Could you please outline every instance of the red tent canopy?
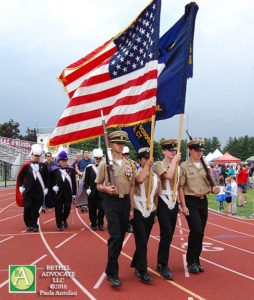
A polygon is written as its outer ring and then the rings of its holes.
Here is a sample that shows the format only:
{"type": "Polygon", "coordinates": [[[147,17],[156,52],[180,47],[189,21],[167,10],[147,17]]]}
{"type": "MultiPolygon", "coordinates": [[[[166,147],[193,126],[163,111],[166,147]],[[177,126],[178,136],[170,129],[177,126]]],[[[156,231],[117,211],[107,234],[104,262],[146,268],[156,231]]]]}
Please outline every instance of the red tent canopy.
{"type": "Polygon", "coordinates": [[[231,154],[227,152],[228,153],[226,153],[222,156],[215,160],[214,163],[241,163],[241,159],[235,157],[231,155],[231,154]]]}

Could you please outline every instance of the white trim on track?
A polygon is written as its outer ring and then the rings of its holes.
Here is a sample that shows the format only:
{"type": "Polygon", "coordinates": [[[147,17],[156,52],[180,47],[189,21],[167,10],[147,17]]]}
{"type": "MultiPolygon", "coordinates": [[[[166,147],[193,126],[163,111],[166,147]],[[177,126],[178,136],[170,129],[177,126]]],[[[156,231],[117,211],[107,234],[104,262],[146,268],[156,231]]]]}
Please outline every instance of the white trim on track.
{"type": "Polygon", "coordinates": [[[0,210],[0,214],[1,213],[6,209],[16,203],[14,202],[8,205],[2,209],[0,210]]]}
{"type": "Polygon", "coordinates": [[[55,248],[59,248],[60,247],[74,237],[79,233],[75,233],[69,237],[62,242],[56,246],[55,247],[55,248]]]}
{"type": "MultiPolygon", "coordinates": [[[[39,231],[42,240],[45,246],[51,255],[59,265],[63,266],[62,262],[59,259],[55,254],[53,250],[51,248],[47,242],[43,234],[42,230],[39,231]]],[[[95,300],[97,299],[81,284],[75,277],[70,277],[70,279],[84,292],[82,293],[86,294],[90,299],[95,300]]],[[[38,221],[40,227],[40,218],[38,221]]]]}
{"type": "Polygon", "coordinates": [[[254,221],[254,219],[245,219],[234,216],[225,215],[211,208],[209,208],[209,211],[214,214],[223,218],[227,219],[231,221],[232,220],[242,223],[249,225],[254,226],[254,223],[246,222],[244,222],[245,220],[254,221]]]}
{"type": "MultiPolygon", "coordinates": [[[[205,261],[218,267],[231,272],[238,275],[251,280],[254,280],[254,278],[252,277],[239,272],[223,266],[214,262],[211,261],[204,258],[200,257],[200,259],[205,261]]],[[[182,249],[178,247],[171,244],[171,248],[172,247],[182,252],[186,253],[187,252],[182,249]]],[[[152,235],[150,235],[151,237],[152,238],[159,241],[159,239],[152,235]]]]}
{"type": "Polygon", "coordinates": [[[22,214],[24,213],[13,216],[3,219],[0,220],[0,222],[2,222],[16,217],[19,216],[24,215],[22,214]]]}

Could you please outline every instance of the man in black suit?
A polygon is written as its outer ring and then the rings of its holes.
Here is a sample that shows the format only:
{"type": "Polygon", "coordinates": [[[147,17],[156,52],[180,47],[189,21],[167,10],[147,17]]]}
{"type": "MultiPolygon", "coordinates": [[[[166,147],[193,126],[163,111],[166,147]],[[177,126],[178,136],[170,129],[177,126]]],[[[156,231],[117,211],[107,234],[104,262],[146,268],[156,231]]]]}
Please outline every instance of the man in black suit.
{"type": "Polygon", "coordinates": [[[48,171],[46,166],[40,161],[40,157],[42,153],[41,145],[35,144],[32,147],[31,157],[31,161],[24,164],[21,169],[18,176],[18,182],[19,192],[23,195],[24,203],[24,221],[26,225],[26,231],[32,231],[37,232],[39,231],[39,227],[37,223],[39,216],[40,216],[39,211],[43,203],[44,198],[48,192],[48,171]]]}
{"type": "Polygon", "coordinates": [[[95,164],[91,164],[87,166],[85,170],[84,187],[88,196],[89,216],[89,217],[91,224],[91,228],[93,231],[97,230],[97,224],[100,231],[104,231],[104,226],[103,228],[104,222],[104,211],[101,204],[102,200],[102,196],[98,190],[97,189],[97,185],[95,182],[96,177],[98,172],[98,167],[101,160],[103,156],[103,153],[101,149],[94,149],[93,152],[93,157],[95,161],[95,164]]]}
{"type": "Polygon", "coordinates": [[[72,199],[75,199],[76,191],[76,187],[75,172],[74,168],[68,165],[68,157],[66,151],[59,152],[58,161],[58,165],[52,167],[50,171],[50,181],[52,188],[56,195],[55,208],[55,212],[57,228],[58,231],[62,231],[63,227],[68,229],[67,219],[70,213],[71,207],[72,199]]]}

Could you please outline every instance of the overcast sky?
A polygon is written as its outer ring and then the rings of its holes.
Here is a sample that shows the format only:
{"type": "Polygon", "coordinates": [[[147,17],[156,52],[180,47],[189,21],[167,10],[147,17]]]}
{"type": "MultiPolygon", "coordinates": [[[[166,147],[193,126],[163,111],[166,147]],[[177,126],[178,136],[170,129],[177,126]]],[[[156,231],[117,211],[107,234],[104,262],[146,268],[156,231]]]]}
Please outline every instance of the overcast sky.
{"type": "MultiPolygon", "coordinates": [[[[24,132],[26,128],[43,127],[55,127],[68,102],[68,98],[60,84],[56,79],[65,67],[84,56],[125,28],[149,2],[148,0],[42,0],[14,0],[10,1],[0,0],[0,30],[1,100],[0,123],[8,122],[11,118],[20,123],[20,128],[24,132]]],[[[254,4],[252,0],[205,0],[197,2],[199,9],[197,16],[194,40],[194,71],[193,78],[188,80],[186,99],[185,113],[188,117],[188,125],[190,133],[195,137],[208,137],[217,136],[224,145],[229,136],[253,135],[254,111],[253,102],[254,74],[254,22],[253,18],[254,4]]],[[[164,34],[184,13],[184,6],[190,1],[178,0],[162,0],[160,36],[164,34]]],[[[177,137],[180,117],[178,114],[171,119],[157,122],[155,134],[155,140],[172,137],[177,137]]],[[[186,138],[185,130],[187,126],[187,118],[184,122],[183,138],[186,138]]]]}

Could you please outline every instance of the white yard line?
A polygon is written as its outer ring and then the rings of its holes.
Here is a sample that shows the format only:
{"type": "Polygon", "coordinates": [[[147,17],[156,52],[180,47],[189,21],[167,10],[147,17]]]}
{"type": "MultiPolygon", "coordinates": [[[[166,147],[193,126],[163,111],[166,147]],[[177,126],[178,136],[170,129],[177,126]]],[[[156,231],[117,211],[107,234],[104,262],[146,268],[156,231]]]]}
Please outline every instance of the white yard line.
{"type": "Polygon", "coordinates": [[[206,223],[217,227],[218,227],[228,230],[234,232],[244,235],[251,237],[254,237],[254,235],[247,234],[236,230],[230,229],[227,227],[220,225],[209,222],[206,223]]]}
{"type": "MultiPolygon", "coordinates": [[[[235,217],[231,216],[233,217],[229,216],[226,216],[213,209],[209,208],[210,213],[213,213],[215,215],[226,219],[232,221],[232,220],[235,221],[249,225],[254,226],[254,223],[246,222],[245,221],[246,219],[244,219],[234,216],[235,217]]],[[[249,220],[253,222],[254,220],[254,219],[248,219],[249,220]]]]}
{"type": "Polygon", "coordinates": [[[14,238],[14,236],[12,236],[5,238],[5,239],[0,241],[0,243],[2,243],[12,238],[14,238]]]}
{"type": "MultiPolygon", "coordinates": [[[[79,213],[78,214],[78,210],[76,207],[76,213],[82,224],[87,228],[94,234],[100,238],[101,238],[100,235],[93,231],[91,229],[81,217],[79,213]]],[[[96,283],[93,288],[96,289],[98,289],[102,282],[106,276],[105,272],[103,272],[99,278],[99,279],[96,283]]],[[[123,247],[121,248],[123,248],[131,236],[133,234],[129,233],[123,243],[123,247]]]]}
{"type": "MultiPolygon", "coordinates": [[[[63,266],[62,262],[59,259],[55,254],[54,252],[49,245],[46,240],[42,231],[41,229],[39,232],[42,240],[45,246],[51,255],[59,265],[63,266]]],[[[95,300],[97,299],[80,283],[75,277],[70,277],[71,280],[81,289],[83,293],[87,295],[90,299],[95,300]]],[[[39,221],[39,227],[40,225],[40,219],[39,221]]]]}
{"type": "Polygon", "coordinates": [[[14,202],[8,205],[2,209],[0,210],[0,214],[1,213],[6,209],[16,203],[14,202]]]}
{"type": "Polygon", "coordinates": [[[190,277],[190,276],[187,266],[186,258],[186,254],[182,254],[183,258],[183,263],[184,267],[185,277],[190,277]]]}
{"type": "Polygon", "coordinates": [[[0,220],[0,222],[2,222],[16,217],[19,216],[24,215],[22,214],[24,213],[20,214],[10,217],[3,219],[0,220]]]}
{"type": "Polygon", "coordinates": [[[51,218],[53,219],[50,219],[46,221],[43,222],[43,224],[45,224],[52,221],[53,220],[55,220],[55,218],[51,218]]]}
{"type": "Polygon", "coordinates": [[[56,246],[55,247],[55,248],[59,248],[60,247],[74,237],[79,233],[76,233],[74,234],[73,235],[69,237],[58,245],[56,246]]]}
{"type": "MultiPolygon", "coordinates": [[[[201,257],[200,258],[200,259],[205,261],[218,267],[231,272],[238,275],[251,280],[254,280],[254,277],[249,276],[245,274],[239,272],[223,266],[219,264],[213,262],[209,260],[205,259],[201,257]]],[[[182,252],[186,253],[186,251],[181,249],[182,248],[180,248],[176,246],[172,245],[170,246],[182,252]]],[[[151,238],[154,238],[155,240],[159,240],[159,239],[151,235],[151,238]]]]}
{"type": "MultiPolygon", "coordinates": [[[[224,242],[220,241],[216,239],[211,238],[206,236],[203,237],[206,239],[211,240],[221,244],[225,245],[229,247],[234,248],[241,251],[251,254],[254,254],[254,252],[238,247],[224,242]]],[[[188,230],[183,228],[183,230],[188,231],[190,230],[188,230]]]]}
{"type": "MultiPolygon", "coordinates": [[[[40,261],[48,255],[45,255],[47,254],[43,255],[39,258],[30,264],[30,265],[34,265],[40,261]]],[[[9,281],[9,279],[0,284],[0,288],[1,288],[6,285],[9,281]]],[[[9,271],[8,269],[7,271],[9,271]]]]}

